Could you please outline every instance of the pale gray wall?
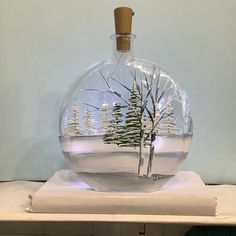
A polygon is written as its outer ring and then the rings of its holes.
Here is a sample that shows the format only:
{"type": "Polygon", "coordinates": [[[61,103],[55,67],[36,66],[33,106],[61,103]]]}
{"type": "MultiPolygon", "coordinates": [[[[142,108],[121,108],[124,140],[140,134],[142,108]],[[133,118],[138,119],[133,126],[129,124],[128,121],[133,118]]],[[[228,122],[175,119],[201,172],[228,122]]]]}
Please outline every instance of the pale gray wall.
{"type": "Polygon", "coordinates": [[[113,21],[113,8],[122,5],[131,6],[135,12],[133,31],[138,35],[136,46],[136,56],[154,61],[170,72],[182,88],[186,90],[190,99],[194,120],[194,140],[191,153],[184,166],[184,170],[194,170],[201,174],[205,181],[213,183],[236,183],[236,77],[236,0],[134,0],[130,1],[90,0],[0,0],[0,176],[0,180],[23,179],[46,179],[57,169],[65,168],[65,164],[58,140],[58,116],[60,105],[69,86],[87,66],[97,61],[110,57],[111,50],[109,36],[114,32],[113,21]]]}

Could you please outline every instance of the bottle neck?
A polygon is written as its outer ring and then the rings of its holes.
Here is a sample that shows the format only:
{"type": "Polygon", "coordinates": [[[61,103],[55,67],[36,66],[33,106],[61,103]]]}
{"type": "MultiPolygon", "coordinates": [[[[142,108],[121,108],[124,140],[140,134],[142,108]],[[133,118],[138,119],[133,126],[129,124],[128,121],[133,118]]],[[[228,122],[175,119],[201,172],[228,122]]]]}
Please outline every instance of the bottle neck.
{"type": "Polygon", "coordinates": [[[134,56],[133,55],[133,46],[134,40],[136,37],[135,35],[131,34],[124,35],[118,34],[116,34],[111,36],[112,41],[113,45],[113,51],[112,60],[115,61],[123,61],[123,62],[132,60],[134,56]]]}

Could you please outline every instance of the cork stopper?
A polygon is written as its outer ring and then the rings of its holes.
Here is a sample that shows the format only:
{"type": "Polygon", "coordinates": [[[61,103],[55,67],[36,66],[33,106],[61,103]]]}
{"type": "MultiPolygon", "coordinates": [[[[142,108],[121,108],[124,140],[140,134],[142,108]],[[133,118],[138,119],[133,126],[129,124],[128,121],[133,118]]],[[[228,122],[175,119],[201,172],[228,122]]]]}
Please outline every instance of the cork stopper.
{"type": "Polygon", "coordinates": [[[114,10],[115,26],[115,31],[117,35],[120,35],[117,38],[117,50],[120,51],[129,51],[130,49],[130,37],[127,35],[131,34],[132,22],[132,17],[134,14],[133,10],[131,8],[127,7],[119,7],[114,10]]]}

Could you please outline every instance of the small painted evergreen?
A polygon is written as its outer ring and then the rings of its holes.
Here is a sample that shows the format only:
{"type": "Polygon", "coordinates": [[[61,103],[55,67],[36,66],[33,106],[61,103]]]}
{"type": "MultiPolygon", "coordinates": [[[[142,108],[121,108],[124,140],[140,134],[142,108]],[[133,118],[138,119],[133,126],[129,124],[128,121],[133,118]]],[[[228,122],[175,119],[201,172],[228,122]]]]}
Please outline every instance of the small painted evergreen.
{"type": "Polygon", "coordinates": [[[101,108],[101,129],[102,131],[106,131],[106,130],[108,127],[109,126],[108,113],[109,106],[107,102],[105,101],[104,101],[101,108]]]}
{"type": "Polygon", "coordinates": [[[93,133],[93,125],[92,114],[90,110],[88,109],[90,108],[86,108],[84,118],[83,116],[84,120],[84,125],[86,133],[89,135],[93,133]]]}
{"type": "Polygon", "coordinates": [[[65,135],[73,136],[80,135],[80,132],[78,127],[79,125],[79,108],[76,102],[74,102],[73,106],[71,108],[71,117],[69,121],[68,122],[68,128],[65,129],[64,132],[65,135]]]}
{"type": "Polygon", "coordinates": [[[174,109],[171,104],[169,104],[166,106],[165,113],[167,116],[167,117],[161,120],[159,127],[159,133],[162,135],[175,135],[179,134],[180,130],[177,128],[176,124],[176,120],[173,114],[174,109]]]}
{"type": "Polygon", "coordinates": [[[78,117],[79,109],[77,104],[76,101],[72,107],[71,114],[72,112],[71,119],[68,124],[70,130],[76,131],[78,124],[78,117]]]}

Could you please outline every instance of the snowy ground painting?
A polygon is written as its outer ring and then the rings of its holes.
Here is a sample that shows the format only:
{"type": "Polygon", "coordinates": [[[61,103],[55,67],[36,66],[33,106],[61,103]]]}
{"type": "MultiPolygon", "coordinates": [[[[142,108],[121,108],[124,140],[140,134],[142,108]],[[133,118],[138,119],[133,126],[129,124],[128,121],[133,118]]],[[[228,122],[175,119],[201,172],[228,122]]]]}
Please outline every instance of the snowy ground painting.
{"type": "MultiPolygon", "coordinates": [[[[155,153],[152,161],[151,178],[145,176],[149,156],[148,147],[145,153],[145,147],[144,149],[141,168],[142,170],[143,176],[137,175],[137,171],[139,160],[138,147],[134,148],[130,147],[120,147],[114,144],[104,144],[102,136],[82,136],[74,137],[62,136],[60,139],[65,156],[69,163],[72,169],[79,173],[82,179],[86,179],[86,182],[93,186],[96,190],[96,181],[100,181],[106,184],[114,184],[114,180],[116,182],[122,181],[122,177],[126,179],[125,183],[135,185],[149,185],[155,188],[158,187],[152,184],[156,180],[160,180],[155,185],[161,185],[161,179],[165,179],[168,180],[168,177],[175,175],[181,166],[188,153],[188,148],[191,141],[191,136],[158,136],[154,142],[155,148],[155,153]]],[[[123,184],[121,189],[124,189],[123,184]]],[[[135,187],[133,187],[133,188],[135,192],[135,187]]],[[[150,191],[154,191],[151,188],[150,191]]]]}

